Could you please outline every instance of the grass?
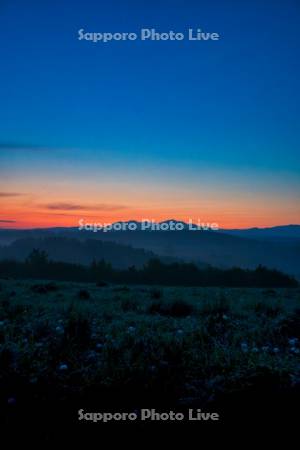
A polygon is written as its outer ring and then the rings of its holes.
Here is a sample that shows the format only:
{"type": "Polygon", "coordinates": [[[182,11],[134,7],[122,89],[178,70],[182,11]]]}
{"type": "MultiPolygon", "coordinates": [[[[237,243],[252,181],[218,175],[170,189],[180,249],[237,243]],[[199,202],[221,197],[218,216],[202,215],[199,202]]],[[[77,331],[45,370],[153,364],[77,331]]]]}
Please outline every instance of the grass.
{"type": "Polygon", "coordinates": [[[148,405],[207,406],[236,391],[244,392],[262,383],[267,389],[276,380],[276,387],[291,389],[300,381],[300,328],[299,289],[274,289],[271,293],[261,289],[179,288],[136,286],[99,286],[95,284],[18,282],[2,279],[0,291],[0,377],[2,389],[1,406],[15,403],[30,402],[33,396],[43,403],[54,397],[57,401],[81,399],[117,406],[144,407],[148,405]]]}

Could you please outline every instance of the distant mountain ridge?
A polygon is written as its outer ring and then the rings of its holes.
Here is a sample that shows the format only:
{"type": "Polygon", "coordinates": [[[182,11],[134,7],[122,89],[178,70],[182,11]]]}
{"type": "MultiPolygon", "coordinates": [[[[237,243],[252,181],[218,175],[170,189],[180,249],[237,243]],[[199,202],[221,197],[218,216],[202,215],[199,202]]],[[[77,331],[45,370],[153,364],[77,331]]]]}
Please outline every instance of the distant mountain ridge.
{"type": "Polygon", "coordinates": [[[300,225],[293,224],[289,225],[277,226],[273,227],[261,228],[256,227],[247,229],[221,229],[220,232],[237,236],[252,238],[257,239],[284,239],[288,240],[295,239],[300,239],[300,225]]]}
{"type": "MultiPolygon", "coordinates": [[[[300,238],[300,224],[289,224],[287,225],[281,225],[270,227],[235,228],[231,229],[220,228],[218,231],[229,234],[236,234],[257,236],[262,235],[266,236],[291,237],[300,238]]],[[[0,239],[4,236],[12,236],[16,235],[19,237],[34,233],[39,233],[44,234],[56,232],[58,233],[66,231],[79,231],[77,227],[59,227],[39,228],[23,229],[2,227],[0,230],[0,239]]],[[[175,219],[168,219],[157,223],[162,224],[173,222],[177,224],[184,224],[184,229],[188,229],[188,223],[184,221],[179,221],[175,219]]],[[[136,224],[137,229],[141,229],[141,221],[130,220],[128,221],[122,221],[114,222],[113,224],[121,223],[122,224],[136,224]]]]}
{"type": "MultiPolygon", "coordinates": [[[[22,238],[17,240],[6,246],[0,246],[0,260],[9,259],[24,261],[33,249],[38,249],[46,252],[49,258],[54,261],[79,264],[88,265],[94,260],[98,261],[103,259],[117,269],[124,269],[134,265],[135,267],[140,268],[151,259],[158,257],[153,252],[131,247],[131,246],[119,244],[114,242],[91,239],[82,240],[66,237],[51,236],[42,238],[22,238]]],[[[174,258],[164,258],[165,262],[174,262],[174,258]]]]}
{"type": "Polygon", "coordinates": [[[4,246],[12,243],[18,239],[23,238],[43,239],[51,237],[65,237],[83,242],[87,240],[105,242],[109,241],[126,246],[130,246],[134,249],[143,249],[162,258],[169,257],[186,261],[191,261],[201,264],[210,264],[217,267],[226,268],[234,266],[245,268],[255,268],[260,264],[286,272],[299,278],[300,274],[300,225],[288,225],[261,229],[257,228],[238,230],[200,231],[188,231],[186,223],[183,231],[142,231],[139,227],[134,231],[114,231],[104,232],[80,231],[76,228],[59,228],[24,230],[18,230],[0,229],[0,245],[4,246]]]}

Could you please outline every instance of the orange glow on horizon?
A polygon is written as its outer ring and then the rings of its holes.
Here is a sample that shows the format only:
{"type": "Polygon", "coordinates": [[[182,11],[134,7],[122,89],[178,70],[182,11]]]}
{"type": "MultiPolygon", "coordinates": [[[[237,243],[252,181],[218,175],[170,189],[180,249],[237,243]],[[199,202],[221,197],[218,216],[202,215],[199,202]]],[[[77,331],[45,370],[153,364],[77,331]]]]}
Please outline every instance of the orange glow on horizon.
{"type": "Polygon", "coordinates": [[[242,214],[237,211],[233,212],[224,211],[214,214],[200,214],[195,211],[191,214],[184,213],[180,211],[176,212],[170,209],[170,213],[165,210],[157,211],[151,210],[140,212],[130,209],[120,214],[111,214],[99,215],[91,212],[73,213],[54,213],[35,211],[27,211],[26,213],[22,211],[8,211],[4,214],[7,220],[0,223],[0,228],[23,229],[61,227],[79,227],[79,222],[82,218],[85,223],[93,224],[98,223],[107,225],[116,222],[134,220],[138,221],[149,220],[153,220],[159,222],[172,219],[187,222],[190,220],[194,223],[201,222],[202,224],[211,223],[217,224],[219,228],[226,228],[230,229],[234,228],[269,227],[286,224],[296,224],[300,222],[295,215],[285,216],[284,217],[280,214],[269,216],[260,211],[252,216],[242,214]]]}
{"type": "Polygon", "coordinates": [[[286,224],[300,224],[300,209],[297,197],[290,198],[277,196],[268,194],[260,195],[236,191],[209,191],[202,195],[194,192],[182,190],[175,191],[169,190],[163,190],[157,194],[148,191],[142,188],[134,195],[126,189],[104,194],[96,190],[91,193],[81,190],[76,197],[74,191],[71,193],[64,190],[64,196],[58,194],[56,189],[51,191],[35,190],[35,194],[14,194],[28,191],[24,189],[18,189],[15,185],[15,189],[10,189],[11,195],[7,194],[0,198],[1,204],[0,228],[13,228],[20,229],[62,227],[78,227],[80,218],[87,223],[94,223],[109,224],[114,222],[134,220],[138,221],[151,220],[158,222],[170,219],[177,220],[216,224],[221,228],[236,228],[269,227],[286,224]]]}
{"type": "Polygon", "coordinates": [[[73,171],[62,165],[52,174],[51,167],[43,166],[40,170],[34,170],[15,172],[9,177],[3,178],[0,194],[1,211],[0,220],[0,228],[21,228],[78,227],[80,218],[90,223],[109,224],[113,222],[134,220],[138,221],[151,220],[158,222],[170,219],[207,223],[216,223],[221,228],[236,228],[269,227],[286,224],[300,224],[299,186],[295,179],[291,178],[288,185],[285,176],[278,178],[269,174],[260,174],[260,178],[256,178],[255,174],[245,172],[214,170],[205,172],[205,168],[195,174],[175,170],[166,172],[164,167],[148,168],[138,171],[131,168],[105,170],[96,166],[89,169],[88,173],[84,170],[73,171]]]}

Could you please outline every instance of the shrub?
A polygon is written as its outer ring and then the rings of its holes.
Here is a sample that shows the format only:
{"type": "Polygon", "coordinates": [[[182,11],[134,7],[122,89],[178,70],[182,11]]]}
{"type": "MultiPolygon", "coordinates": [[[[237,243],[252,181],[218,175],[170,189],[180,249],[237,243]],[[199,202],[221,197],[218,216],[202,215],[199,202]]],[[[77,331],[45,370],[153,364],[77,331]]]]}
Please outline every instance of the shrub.
{"type": "Polygon", "coordinates": [[[108,285],[108,283],[104,281],[98,281],[96,284],[97,287],[107,287],[108,285]]]}
{"type": "Polygon", "coordinates": [[[45,286],[48,292],[53,292],[58,290],[59,288],[57,284],[53,282],[50,282],[45,285],[45,286]]]}
{"type": "Polygon", "coordinates": [[[15,303],[17,304],[9,304],[8,308],[5,309],[5,313],[7,318],[14,321],[21,317],[26,313],[29,308],[21,304],[15,303]]]}
{"type": "Polygon", "coordinates": [[[31,286],[31,291],[35,293],[42,294],[46,294],[47,292],[47,290],[45,286],[43,285],[35,285],[31,286]]]}
{"type": "Polygon", "coordinates": [[[9,347],[3,347],[0,352],[0,366],[3,372],[11,369],[13,367],[15,360],[15,356],[16,358],[15,352],[9,347]]]}
{"type": "Polygon", "coordinates": [[[58,288],[57,284],[53,282],[48,282],[50,283],[42,284],[38,284],[32,285],[30,289],[31,289],[32,292],[42,294],[46,294],[49,292],[57,291],[58,289],[58,288]]]}
{"type": "Polygon", "coordinates": [[[75,347],[84,348],[88,346],[91,340],[91,329],[90,324],[88,319],[80,315],[73,313],[69,319],[65,327],[64,338],[65,343],[75,347]]]}
{"type": "Polygon", "coordinates": [[[83,289],[82,289],[78,292],[78,296],[80,300],[87,300],[91,298],[90,294],[87,290],[83,289]]]}
{"type": "Polygon", "coordinates": [[[204,303],[202,307],[201,312],[206,315],[207,314],[219,315],[221,316],[228,313],[230,310],[230,301],[223,295],[222,295],[215,300],[208,301],[204,303]]]}
{"type": "Polygon", "coordinates": [[[135,311],[137,311],[138,307],[138,305],[136,301],[132,299],[123,299],[121,303],[121,307],[124,312],[135,311]]]}
{"type": "Polygon", "coordinates": [[[150,296],[152,299],[156,299],[157,300],[162,298],[163,296],[163,292],[161,290],[157,289],[151,289],[150,292],[150,296]]]}
{"type": "Polygon", "coordinates": [[[278,303],[272,304],[270,304],[262,301],[260,302],[255,303],[254,308],[255,313],[259,315],[265,315],[269,317],[275,317],[280,313],[282,309],[280,305],[278,303]]]}
{"type": "Polygon", "coordinates": [[[280,335],[286,336],[289,337],[293,337],[300,338],[300,309],[296,309],[293,314],[290,315],[284,319],[281,323],[280,331],[280,335]]]}
{"type": "Polygon", "coordinates": [[[150,304],[147,310],[148,313],[151,314],[163,314],[163,309],[164,307],[161,301],[155,301],[150,304]]]}
{"type": "Polygon", "coordinates": [[[189,316],[193,312],[193,308],[190,304],[185,301],[181,300],[176,300],[171,303],[165,304],[160,301],[156,301],[151,304],[148,309],[148,313],[153,314],[158,314],[166,316],[177,317],[184,317],[189,316]]]}
{"type": "Polygon", "coordinates": [[[32,334],[37,341],[41,339],[48,338],[51,334],[51,328],[49,322],[46,320],[40,320],[35,323],[33,328],[32,330],[32,334]]]}

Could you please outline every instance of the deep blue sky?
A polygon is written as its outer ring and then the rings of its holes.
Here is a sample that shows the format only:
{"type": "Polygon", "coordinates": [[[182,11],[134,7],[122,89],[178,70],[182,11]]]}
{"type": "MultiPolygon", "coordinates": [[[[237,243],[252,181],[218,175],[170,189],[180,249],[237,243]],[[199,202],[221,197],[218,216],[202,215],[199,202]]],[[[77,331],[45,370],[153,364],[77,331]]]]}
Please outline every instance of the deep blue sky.
{"type": "Polygon", "coordinates": [[[46,172],[45,163],[55,155],[56,161],[69,162],[71,150],[74,169],[98,163],[109,166],[120,164],[128,173],[137,162],[140,168],[173,166],[174,170],[184,167],[187,172],[181,181],[187,184],[189,175],[217,170],[242,174],[245,170],[262,182],[271,175],[275,175],[266,190],[276,189],[276,178],[283,190],[290,184],[291,192],[297,184],[300,166],[299,149],[299,60],[299,29],[300,7],[298,0],[195,1],[115,1],[18,0],[4,1],[0,5],[1,70],[0,75],[0,135],[2,167],[16,175],[17,166],[30,171],[37,164],[35,147],[44,149],[41,165],[46,172]],[[94,44],[77,40],[78,29],[83,28],[87,31],[138,31],[144,27],[152,27],[160,31],[186,32],[189,27],[221,34],[221,40],[217,42],[116,42],[94,44]],[[20,147],[29,151],[15,151],[20,147]]]}

